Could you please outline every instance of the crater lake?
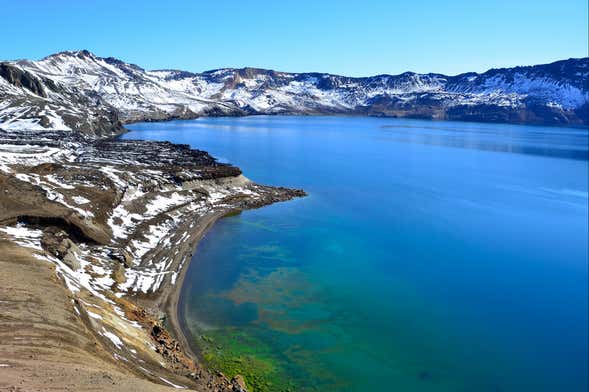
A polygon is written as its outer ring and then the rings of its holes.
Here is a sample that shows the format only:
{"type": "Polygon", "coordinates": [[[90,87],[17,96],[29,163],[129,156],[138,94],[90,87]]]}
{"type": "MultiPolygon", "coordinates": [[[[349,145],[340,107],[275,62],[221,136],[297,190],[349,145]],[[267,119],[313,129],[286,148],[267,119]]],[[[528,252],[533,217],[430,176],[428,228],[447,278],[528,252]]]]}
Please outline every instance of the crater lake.
{"type": "Polygon", "coordinates": [[[256,116],[239,118],[203,118],[194,120],[132,124],[124,139],[166,140],[185,143],[241,168],[247,177],[261,184],[304,188],[307,197],[229,216],[216,223],[198,246],[184,281],[181,314],[204,363],[228,375],[243,374],[253,391],[361,391],[382,390],[417,391],[587,391],[588,358],[588,129],[394,119],[389,118],[256,116]]]}

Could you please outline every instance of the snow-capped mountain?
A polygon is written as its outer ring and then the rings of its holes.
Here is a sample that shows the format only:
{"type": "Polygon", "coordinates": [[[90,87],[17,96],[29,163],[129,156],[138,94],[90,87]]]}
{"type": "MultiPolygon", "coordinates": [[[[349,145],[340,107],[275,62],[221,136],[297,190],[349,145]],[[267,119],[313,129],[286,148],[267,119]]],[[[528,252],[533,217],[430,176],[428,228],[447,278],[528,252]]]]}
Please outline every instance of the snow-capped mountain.
{"type": "Polygon", "coordinates": [[[49,130],[78,130],[89,134],[104,135],[120,133],[123,129],[118,119],[117,111],[102,100],[98,94],[89,92],[83,93],[69,85],[55,82],[54,80],[33,74],[21,67],[8,63],[0,63],[0,129],[49,130]]]}
{"type": "Polygon", "coordinates": [[[589,58],[563,60],[551,64],[490,70],[482,74],[470,73],[453,76],[409,73],[358,78],[319,73],[287,73],[254,68],[222,69],[200,73],[172,70],[149,71],[117,59],[99,57],[87,51],[59,52],[38,61],[25,60],[0,63],[0,128],[69,129],[100,135],[120,132],[122,123],[144,120],[158,120],[218,115],[283,114],[346,114],[540,124],[588,124],[589,78],[589,58]]]}

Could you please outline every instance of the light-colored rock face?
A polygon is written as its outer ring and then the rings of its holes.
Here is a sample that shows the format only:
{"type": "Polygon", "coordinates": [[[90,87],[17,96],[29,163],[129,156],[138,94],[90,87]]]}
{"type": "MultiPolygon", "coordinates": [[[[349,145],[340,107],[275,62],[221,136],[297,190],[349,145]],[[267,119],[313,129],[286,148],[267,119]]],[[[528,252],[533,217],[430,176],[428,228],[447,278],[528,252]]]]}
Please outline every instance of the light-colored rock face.
{"type": "Polygon", "coordinates": [[[0,129],[73,129],[100,135],[121,131],[116,124],[117,118],[124,122],[177,118],[191,118],[204,115],[291,114],[358,114],[402,116],[445,119],[562,124],[587,122],[585,109],[588,101],[588,59],[572,59],[545,65],[494,70],[481,74],[472,73],[455,76],[407,73],[395,76],[385,75],[362,78],[354,78],[318,73],[285,73],[251,68],[239,69],[223,69],[201,73],[170,70],[149,71],[113,58],[102,58],[86,51],[58,53],[38,61],[23,60],[4,64],[5,70],[0,78],[0,129]],[[15,79],[18,73],[25,73],[24,84],[15,79]]]}

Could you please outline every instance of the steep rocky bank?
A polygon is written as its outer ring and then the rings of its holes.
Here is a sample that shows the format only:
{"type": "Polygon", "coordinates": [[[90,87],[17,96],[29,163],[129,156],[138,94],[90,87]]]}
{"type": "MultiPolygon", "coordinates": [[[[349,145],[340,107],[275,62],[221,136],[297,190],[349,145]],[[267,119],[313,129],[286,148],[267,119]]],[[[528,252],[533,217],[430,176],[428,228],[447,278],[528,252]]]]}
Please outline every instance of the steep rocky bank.
{"type": "Polygon", "coordinates": [[[211,374],[196,362],[179,327],[176,311],[179,287],[195,246],[206,229],[218,218],[231,211],[257,207],[305,195],[303,191],[258,185],[246,179],[236,167],[219,163],[207,153],[171,143],[96,139],[71,131],[0,131],[0,300],[2,335],[0,342],[0,389],[19,390],[67,389],[74,390],[162,390],[172,387],[200,390],[237,391],[243,389],[243,379],[228,380],[222,374],[211,374]]]}

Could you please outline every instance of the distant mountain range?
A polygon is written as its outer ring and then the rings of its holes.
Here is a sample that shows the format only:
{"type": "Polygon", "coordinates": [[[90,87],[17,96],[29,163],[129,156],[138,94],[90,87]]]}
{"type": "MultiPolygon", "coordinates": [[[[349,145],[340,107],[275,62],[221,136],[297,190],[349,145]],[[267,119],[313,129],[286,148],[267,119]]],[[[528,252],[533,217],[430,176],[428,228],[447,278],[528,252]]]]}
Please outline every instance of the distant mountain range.
{"type": "Polygon", "coordinates": [[[488,70],[483,74],[469,73],[454,76],[411,73],[355,78],[322,73],[289,73],[253,68],[229,68],[197,73],[175,70],[160,70],[150,71],[114,58],[103,58],[84,50],[57,53],[38,61],[24,60],[0,62],[0,129],[61,130],[75,130],[92,135],[103,136],[120,133],[123,124],[128,122],[195,118],[201,116],[234,116],[264,114],[341,114],[471,121],[556,125],[589,125],[589,58],[561,60],[550,64],[488,70]]]}

